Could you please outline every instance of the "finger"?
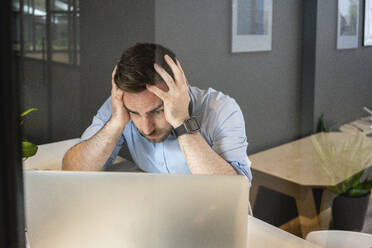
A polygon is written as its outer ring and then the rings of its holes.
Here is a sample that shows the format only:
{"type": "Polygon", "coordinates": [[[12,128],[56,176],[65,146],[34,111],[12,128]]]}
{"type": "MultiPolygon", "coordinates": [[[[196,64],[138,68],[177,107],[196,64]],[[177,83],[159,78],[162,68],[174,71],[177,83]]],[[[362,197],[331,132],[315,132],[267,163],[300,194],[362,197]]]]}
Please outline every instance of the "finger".
{"type": "Polygon", "coordinates": [[[119,90],[117,89],[119,89],[114,81],[113,79],[111,83],[112,83],[112,92],[113,94],[119,90]]]}
{"type": "Polygon", "coordinates": [[[167,64],[168,64],[172,71],[175,78],[175,82],[177,86],[177,84],[182,84],[182,82],[184,79],[183,74],[182,76],[182,71],[180,71],[178,66],[177,66],[173,60],[169,55],[165,55],[164,58],[167,64]]]}
{"type": "Polygon", "coordinates": [[[113,97],[118,100],[122,99],[124,94],[124,90],[123,92],[120,88],[117,87],[115,83],[113,84],[112,93],[112,97],[113,97]]]}
{"type": "Polygon", "coordinates": [[[176,61],[176,62],[179,69],[182,74],[182,76],[184,80],[186,86],[188,86],[188,82],[184,72],[179,61],[178,60],[177,58],[176,61]]]}
{"type": "Polygon", "coordinates": [[[168,94],[154,85],[150,85],[146,84],[147,89],[154,94],[164,101],[164,99],[166,98],[166,94],[168,94]]]}
{"type": "Polygon", "coordinates": [[[167,85],[170,90],[175,88],[175,83],[172,77],[167,73],[165,69],[160,66],[156,64],[154,64],[154,68],[156,71],[161,77],[167,85]]]}
{"type": "Polygon", "coordinates": [[[178,59],[176,59],[176,62],[179,69],[183,74],[184,72],[178,59]]]}
{"type": "Polygon", "coordinates": [[[112,76],[113,81],[117,70],[117,64],[116,64],[113,70],[112,75],[112,76]]]}
{"type": "Polygon", "coordinates": [[[114,81],[114,80],[111,81],[112,87],[112,91],[111,89],[112,95],[115,91],[116,92],[117,87],[115,82],[114,81]]]}
{"type": "Polygon", "coordinates": [[[124,93],[124,91],[119,88],[118,87],[114,81],[113,79],[112,82],[112,88],[111,92],[113,97],[118,98],[122,98],[122,96],[124,93]]]}

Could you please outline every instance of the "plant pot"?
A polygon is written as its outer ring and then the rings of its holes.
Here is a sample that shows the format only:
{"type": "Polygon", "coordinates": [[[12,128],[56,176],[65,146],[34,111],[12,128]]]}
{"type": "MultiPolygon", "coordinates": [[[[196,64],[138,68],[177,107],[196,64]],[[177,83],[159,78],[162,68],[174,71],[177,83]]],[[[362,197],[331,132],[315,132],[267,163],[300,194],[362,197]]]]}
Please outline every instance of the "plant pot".
{"type": "Polygon", "coordinates": [[[332,207],[333,229],[340,230],[362,231],[363,226],[369,199],[370,197],[370,193],[359,197],[352,197],[340,195],[335,198],[332,207]]]}

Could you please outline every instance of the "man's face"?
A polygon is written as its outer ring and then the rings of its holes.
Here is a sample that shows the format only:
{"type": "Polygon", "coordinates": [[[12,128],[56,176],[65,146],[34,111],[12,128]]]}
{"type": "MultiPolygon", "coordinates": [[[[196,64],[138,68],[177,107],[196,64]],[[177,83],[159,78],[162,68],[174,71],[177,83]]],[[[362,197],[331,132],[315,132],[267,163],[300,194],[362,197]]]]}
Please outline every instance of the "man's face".
{"type": "MultiPolygon", "coordinates": [[[[124,106],[128,111],[131,119],[137,128],[141,135],[145,137],[148,140],[153,143],[161,142],[167,138],[171,131],[172,127],[166,120],[164,113],[163,101],[158,97],[149,91],[147,90],[137,93],[131,93],[125,92],[123,98],[124,106]]],[[[156,84],[156,86],[164,91],[168,91],[168,88],[164,82],[156,84]]]]}

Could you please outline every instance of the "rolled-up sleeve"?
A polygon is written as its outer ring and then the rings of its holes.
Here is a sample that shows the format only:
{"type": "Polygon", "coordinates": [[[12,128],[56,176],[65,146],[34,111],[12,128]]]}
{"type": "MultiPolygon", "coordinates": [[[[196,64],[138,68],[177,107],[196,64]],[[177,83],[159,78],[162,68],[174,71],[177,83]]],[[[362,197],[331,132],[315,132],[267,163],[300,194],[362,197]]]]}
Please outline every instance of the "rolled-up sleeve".
{"type": "MultiPolygon", "coordinates": [[[[93,118],[91,125],[84,131],[80,139],[80,142],[87,140],[94,136],[97,132],[101,130],[109,120],[111,117],[112,110],[111,101],[111,97],[109,97],[97,112],[97,113],[93,118]]],[[[104,170],[108,166],[112,164],[116,158],[124,142],[124,136],[122,135],[119,140],[114,149],[108,160],[106,162],[103,168],[104,170]]]]}
{"type": "Polygon", "coordinates": [[[245,131],[245,124],[242,112],[241,112],[240,108],[233,98],[228,97],[226,101],[218,107],[215,108],[215,115],[212,114],[210,121],[215,122],[212,134],[212,147],[217,153],[234,167],[238,174],[246,176],[251,182],[252,176],[250,168],[251,163],[247,155],[247,150],[248,144],[245,131]]]}
{"type": "Polygon", "coordinates": [[[240,164],[239,162],[235,161],[229,161],[230,163],[235,169],[238,173],[238,174],[246,176],[251,182],[252,178],[252,175],[250,169],[250,160],[249,162],[246,166],[246,164],[240,164]]]}

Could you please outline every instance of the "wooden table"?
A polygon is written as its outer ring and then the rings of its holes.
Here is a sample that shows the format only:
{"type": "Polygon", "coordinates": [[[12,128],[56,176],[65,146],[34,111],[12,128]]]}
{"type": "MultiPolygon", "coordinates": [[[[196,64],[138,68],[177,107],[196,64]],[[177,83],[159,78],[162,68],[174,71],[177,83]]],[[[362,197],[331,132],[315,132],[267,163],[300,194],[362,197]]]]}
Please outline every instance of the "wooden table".
{"type": "MultiPolygon", "coordinates": [[[[313,230],[328,229],[330,222],[330,207],[334,199],[335,195],[327,190],[324,190],[321,201],[321,211],[319,217],[317,214],[312,188],[324,188],[335,185],[361,170],[360,168],[351,169],[351,174],[345,174],[346,170],[340,171],[336,178],[330,178],[314,160],[314,151],[311,136],[303,138],[250,156],[253,178],[250,196],[250,200],[253,208],[256,200],[259,187],[262,186],[295,198],[299,216],[298,219],[303,237],[309,232],[313,230]]],[[[352,134],[344,132],[329,132],[324,134],[336,144],[342,145],[347,140],[353,137],[352,134]]],[[[372,138],[367,138],[367,144],[372,144],[372,138]]],[[[319,138],[320,133],[314,136],[319,138]]]]}
{"type": "Polygon", "coordinates": [[[372,134],[372,123],[370,120],[372,117],[367,116],[369,117],[364,117],[358,120],[353,121],[345,124],[340,127],[340,131],[349,133],[354,134],[355,134],[355,132],[359,131],[365,135],[367,135],[372,134]]]}

